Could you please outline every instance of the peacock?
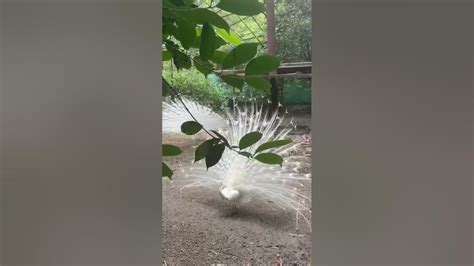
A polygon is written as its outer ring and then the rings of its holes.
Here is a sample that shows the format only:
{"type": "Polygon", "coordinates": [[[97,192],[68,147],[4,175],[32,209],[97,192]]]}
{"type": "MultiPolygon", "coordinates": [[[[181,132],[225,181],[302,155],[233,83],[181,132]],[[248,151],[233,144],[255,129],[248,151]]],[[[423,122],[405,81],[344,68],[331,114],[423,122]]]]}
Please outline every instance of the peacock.
{"type": "MultiPolygon", "coordinates": [[[[198,188],[218,191],[221,198],[234,206],[234,211],[244,205],[252,204],[256,200],[272,208],[294,211],[298,220],[300,216],[305,220],[310,229],[311,199],[307,192],[311,184],[311,173],[303,173],[302,168],[310,168],[309,158],[297,152],[299,144],[294,142],[285,146],[274,148],[267,151],[281,155],[284,159],[283,166],[264,164],[256,160],[248,158],[228,149],[225,150],[218,164],[208,169],[202,160],[192,164],[183,177],[187,183],[182,189],[198,188]]],[[[187,100],[186,104],[190,103],[191,108],[195,110],[207,110],[200,113],[199,120],[209,129],[215,129],[229,141],[230,145],[238,145],[239,140],[248,133],[257,131],[262,133],[262,138],[256,143],[245,150],[250,153],[254,152],[259,145],[272,140],[280,140],[287,139],[289,134],[293,129],[293,122],[285,127],[281,127],[284,117],[277,113],[269,114],[262,104],[253,103],[248,106],[240,107],[236,104],[225,112],[225,116],[221,116],[193,101],[187,100]]],[[[178,121],[169,122],[175,116],[168,111],[178,109],[179,102],[172,102],[163,114],[164,127],[170,129],[177,126],[178,121]]]]}

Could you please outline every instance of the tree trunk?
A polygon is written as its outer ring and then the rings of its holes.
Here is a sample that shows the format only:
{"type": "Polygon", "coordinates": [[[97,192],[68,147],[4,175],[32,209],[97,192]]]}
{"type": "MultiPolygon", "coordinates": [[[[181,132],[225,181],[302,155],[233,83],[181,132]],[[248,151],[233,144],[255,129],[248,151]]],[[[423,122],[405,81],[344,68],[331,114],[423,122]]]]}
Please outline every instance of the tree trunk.
{"type": "MultiPolygon", "coordinates": [[[[271,55],[275,55],[277,51],[276,27],[275,12],[275,7],[274,0],[266,0],[265,3],[266,7],[267,27],[267,53],[271,55]]],[[[271,92],[272,110],[277,110],[279,102],[279,92],[277,84],[275,78],[270,78],[271,88],[271,92]]]]}

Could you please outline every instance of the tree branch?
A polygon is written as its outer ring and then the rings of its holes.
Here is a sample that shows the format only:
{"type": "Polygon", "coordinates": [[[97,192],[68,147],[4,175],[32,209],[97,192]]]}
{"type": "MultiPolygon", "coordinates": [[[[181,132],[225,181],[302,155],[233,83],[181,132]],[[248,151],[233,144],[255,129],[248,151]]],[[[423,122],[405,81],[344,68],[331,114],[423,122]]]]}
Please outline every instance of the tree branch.
{"type": "Polygon", "coordinates": [[[236,152],[237,153],[242,156],[248,157],[242,154],[238,151],[233,148],[230,144],[226,144],[219,136],[215,136],[210,133],[194,116],[190,111],[180,96],[176,89],[171,86],[167,80],[163,77],[162,76],[162,80],[166,85],[174,94],[179,100],[184,107],[185,109],[188,113],[193,119],[193,120],[201,125],[203,130],[214,139],[218,139],[223,142],[224,142],[225,146],[232,151],[236,152]]]}

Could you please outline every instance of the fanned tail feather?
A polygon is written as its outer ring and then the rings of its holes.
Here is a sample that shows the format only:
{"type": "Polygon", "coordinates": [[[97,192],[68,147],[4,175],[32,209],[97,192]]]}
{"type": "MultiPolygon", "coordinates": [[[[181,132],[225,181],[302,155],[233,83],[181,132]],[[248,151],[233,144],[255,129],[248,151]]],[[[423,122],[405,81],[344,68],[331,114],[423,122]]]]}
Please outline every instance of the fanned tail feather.
{"type": "MultiPolygon", "coordinates": [[[[162,115],[163,120],[162,129],[162,133],[181,133],[181,126],[184,122],[189,121],[193,119],[189,114],[181,102],[177,101],[170,100],[163,102],[162,115]]],[[[195,101],[186,98],[182,98],[183,102],[185,103],[189,110],[204,127],[204,128],[216,130],[221,129],[227,126],[226,121],[223,117],[210,109],[210,108],[200,104],[195,101]]]]}
{"type": "MultiPolygon", "coordinates": [[[[310,229],[311,203],[311,197],[303,191],[303,187],[311,185],[311,175],[301,173],[301,167],[311,167],[307,157],[296,154],[296,149],[299,143],[292,143],[285,146],[270,149],[266,151],[278,154],[284,158],[283,167],[265,164],[245,157],[227,149],[224,152],[218,164],[207,169],[203,159],[192,166],[186,176],[189,183],[184,188],[201,187],[218,190],[221,185],[229,186],[240,191],[248,201],[256,199],[281,209],[295,211],[297,219],[301,218],[306,221],[310,229]]],[[[267,111],[264,111],[262,105],[253,104],[249,107],[246,106],[242,108],[234,105],[232,112],[227,111],[227,127],[221,127],[220,133],[228,140],[231,145],[238,145],[239,140],[246,134],[257,130],[263,134],[260,141],[244,150],[253,154],[258,146],[271,140],[279,140],[286,139],[293,128],[290,126],[279,130],[284,118],[275,113],[269,117],[267,111]]]]}

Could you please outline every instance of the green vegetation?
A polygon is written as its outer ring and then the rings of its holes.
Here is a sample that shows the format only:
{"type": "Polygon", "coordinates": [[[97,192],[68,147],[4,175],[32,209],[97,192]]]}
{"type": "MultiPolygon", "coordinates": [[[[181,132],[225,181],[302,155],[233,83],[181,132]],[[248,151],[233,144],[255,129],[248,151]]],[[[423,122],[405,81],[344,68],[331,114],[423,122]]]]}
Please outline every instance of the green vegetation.
{"type": "Polygon", "coordinates": [[[179,71],[164,71],[163,76],[170,84],[172,86],[183,95],[195,100],[216,110],[220,108],[227,100],[231,95],[231,88],[220,82],[215,80],[216,76],[210,75],[207,78],[195,69],[187,69],[179,71]]]}
{"type": "Polygon", "coordinates": [[[277,28],[278,56],[285,62],[292,62],[311,61],[312,16],[311,11],[311,0],[276,0],[275,7],[276,5],[277,28]]]}
{"type": "Polygon", "coordinates": [[[163,72],[163,76],[170,84],[172,86],[184,96],[188,97],[210,107],[214,110],[220,110],[223,106],[227,106],[230,99],[234,98],[238,101],[244,102],[253,97],[261,98],[267,95],[264,91],[253,88],[246,84],[240,90],[236,90],[231,86],[222,81],[217,75],[211,74],[206,77],[201,73],[195,69],[186,69],[178,71],[172,71],[165,68],[163,72]]]}
{"type": "MultiPolygon", "coordinates": [[[[234,26],[245,27],[252,32],[248,25],[242,20],[241,16],[247,17],[262,16],[265,9],[264,4],[257,0],[221,0],[217,1],[211,0],[198,2],[191,0],[163,0],[163,37],[163,60],[172,62],[170,69],[163,74],[163,96],[173,95],[185,105],[181,98],[181,94],[209,103],[215,107],[228,95],[223,84],[232,88],[232,92],[237,91],[254,94],[247,87],[251,87],[263,93],[268,93],[271,86],[269,81],[261,76],[278,69],[281,60],[277,57],[262,54],[264,46],[260,39],[255,35],[249,39],[241,37],[233,31],[234,26]],[[223,74],[223,70],[233,69],[240,68],[245,69],[245,75],[223,74]],[[231,18],[226,20],[229,14],[236,15],[238,22],[229,22],[231,18]],[[197,78],[197,71],[202,74],[201,78],[197,78]],[[173,65],[176,71],[172,71],[173,65]],[[255,40],[259,41],[258,45],[255,40]]],[[[279,155],[270,153],[260,154],[250,154],[244,150],[247,146],[235,147],[230,145],[227,139],[214,130],[205,128],[190,114],[194,120],[183,123],[180,130],[189,136],[204,130],[211,138],[200,145],[195,156],[195,162],[205,158],[207,169],[218,163],[223,153],[226,148],[239,154],[267,164],[277,164],[281,165],[283,160],[279,155]]],[[[180,152],[172,145],[163,144],[163,156],[177,156],[180,152]]],[[[262,135],[257,132],[252,132],[242,138],[245,143],[256,143],[262,135]]],[[[173,171],[163,162],[163,176],[172,177],[173,171]]],[[[262,27],[257,22],[256,27],[262,27]]],[[[279,145],[286,145],[283,143],[275,143],[279,145]]]]}

